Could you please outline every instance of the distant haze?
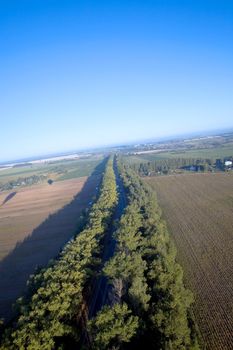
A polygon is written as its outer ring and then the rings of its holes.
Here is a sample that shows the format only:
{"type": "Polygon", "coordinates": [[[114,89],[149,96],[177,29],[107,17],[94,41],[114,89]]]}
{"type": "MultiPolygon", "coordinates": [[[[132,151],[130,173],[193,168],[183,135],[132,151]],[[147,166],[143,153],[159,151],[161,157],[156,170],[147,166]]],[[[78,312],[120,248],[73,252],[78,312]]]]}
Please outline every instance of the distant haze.
{"type": "Polygon", "coordinates": [[[0,9],[1,50],[0,63],[0,120],[1,136],[0,161],[113,144],[117,144],[174,135],[233,127],[233,3],[229,1],[202,0],[190,1],[136,1],[119,0],[107,1],[70,1],[49,0],[19,1],[14,0],[1,2],[0,9]]]}

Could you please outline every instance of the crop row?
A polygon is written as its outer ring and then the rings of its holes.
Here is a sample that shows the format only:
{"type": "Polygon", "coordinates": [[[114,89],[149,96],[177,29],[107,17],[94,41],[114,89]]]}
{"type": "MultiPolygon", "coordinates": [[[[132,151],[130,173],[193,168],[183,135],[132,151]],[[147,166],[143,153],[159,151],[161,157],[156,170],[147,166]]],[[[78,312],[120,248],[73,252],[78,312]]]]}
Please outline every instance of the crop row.
{"type": "Polygon", "coordinates": [[[233,349],[232,334],[233,319],[232,314],[232,290],[233,285],[232,270],[232,226],[233,222],[232,215],[232,192],[233,176],[225,174],[205,174],[199,175],[172,176],[147,180],[155,188],[159,195],[160,202],[163,208],[164,214],[174,238],[179,252],[179,261],[184,265],[186,281],[195,294],[194,310],[205,345],[207,349],[216,350],[233,349]]]}

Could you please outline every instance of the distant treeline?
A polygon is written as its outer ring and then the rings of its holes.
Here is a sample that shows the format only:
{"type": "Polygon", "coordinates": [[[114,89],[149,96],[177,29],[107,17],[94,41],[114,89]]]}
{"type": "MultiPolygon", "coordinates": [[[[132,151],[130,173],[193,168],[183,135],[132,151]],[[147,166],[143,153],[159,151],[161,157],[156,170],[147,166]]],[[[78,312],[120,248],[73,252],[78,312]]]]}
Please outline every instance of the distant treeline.
{"type": "Polygon", "coordinates": [[[131,164],[132,168],[141,176],[146,176],[163,174],[167,174],[175,171],[176,170],[191,171],[198,172],[198,171],[202,172],[224,171],[229,168],[225,166],[225,160],[232,160],[232,157],[228,158],[218,159],[211,159],[189,158],[176,158],[160,159],[152,161],[145,162],[135,162],[131,164]]]}
{"type": "Polygon", "coordinates": [[[13,167],[13,168],[17,168],[30,166],[34,165],[31,163],[17,163],[19,164],[15,164],[13,167]]]}
{"type": "Polygon", "coordinates": [[[112,305],[104,306],[94,319],[89,322],[89,330],[93,343],[93,349],[103,350],[114,349],[134,349],[197,350],[199,347],[190,307],[193,301],[192,293],[184,287],[182,267],[176,262],[176,251],[168,233],[165,223],[161,218],[161,212],[152,189],[142,182],[136,173],[119,161],[119,169],[128,197],[128,205],[121,219],[115,235],[117,246],[114,256],[107,262],[104,268],[104,272],[112,286],[112,305]]]}
{"type": "Polygon", "coordinates": [[[0,185],[0,191],[10,190],[20,186],[27,186],[42,182],[46,180],[47,178],[47,176],[43,175],[33,175],[29,177],[20,177],[15,180],[7,181],[9,182],[2,184],[1,182],[0,185]]]}
{"type": "Polygon", "coordinates": [[[83,311],[85,290],[87,286],[91,281],[101,262],[101,253],[104,235],[108,229],[111,221],[112,213],[117,201],[117,195],[115,177],[113,169],[113,160],[111,157],[107,163],[100,190],[98,200],[92,207],[90,211],[88,221],[84,229],[71,241],[65,246],[58,259],[50,263],[48,267],[43,269],[32,277],[29,283],[29,296],[26,298],[21,298],[17,301],[18,315],[11,325],[7,327],[2,337],[1,350],[21,350],[25,349],[30,350],[35,350],[70,349],[78,343],[81,333],[82,326],[80,325],[83,311]]]}

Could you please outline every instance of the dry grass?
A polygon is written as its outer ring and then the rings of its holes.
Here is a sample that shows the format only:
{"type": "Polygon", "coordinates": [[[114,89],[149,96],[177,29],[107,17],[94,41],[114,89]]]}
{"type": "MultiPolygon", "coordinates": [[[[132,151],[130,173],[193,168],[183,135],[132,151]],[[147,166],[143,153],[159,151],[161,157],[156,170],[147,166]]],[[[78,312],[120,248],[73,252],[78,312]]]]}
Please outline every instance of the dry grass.
{"type": "Polygon", "coordinates": [[[195,313],[207,350],[228,350],[233,349],[233,268],[232,264],[233,244],[233,176],[228,174],[189,174],[187,175],[167,176],[147,179],[147,181],[156,190],[159,202],[170,230],[174,238],[178,251],[178,258],[184,268],[186,282],[195,294],[195,313]]]}
{"type": "Polygon", "coordinates": [[[1,193],[0,196],[0,303],[0,317],[10,318],[11,312],[11,303],[26,290],[26,282],[30,274],[34,272],[36,267],[46,265],[50,259],[56,256],[61,248],[72,236],[76,229],[80,214],[87,207],[89,202],[96,191],[96,187],[99,182],[100,176],[94,176],[89,179],[85,178],[81,178],[57,182],[51,185],[45,184],[22,188],[12,198],[2,205],[9,192],[1,193]]]}

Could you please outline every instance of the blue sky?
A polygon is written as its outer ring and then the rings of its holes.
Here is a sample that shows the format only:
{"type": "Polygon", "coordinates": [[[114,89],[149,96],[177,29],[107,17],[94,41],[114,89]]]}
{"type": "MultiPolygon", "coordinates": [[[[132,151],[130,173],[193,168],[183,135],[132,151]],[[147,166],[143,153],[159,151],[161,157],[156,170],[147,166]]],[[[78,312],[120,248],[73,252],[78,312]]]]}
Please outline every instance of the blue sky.
{"type": "Polygon", "coordinates": [[[25,1],[0,0],[0,108],[1,136],[0,161],[23,157],[95,146],[126,142],[205,130],[233,127],[233,2],[221,0],[169,1],[153,0],[129,1],[125,0],[111,1],[29,0],[25,1]]]}

